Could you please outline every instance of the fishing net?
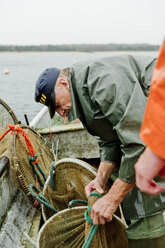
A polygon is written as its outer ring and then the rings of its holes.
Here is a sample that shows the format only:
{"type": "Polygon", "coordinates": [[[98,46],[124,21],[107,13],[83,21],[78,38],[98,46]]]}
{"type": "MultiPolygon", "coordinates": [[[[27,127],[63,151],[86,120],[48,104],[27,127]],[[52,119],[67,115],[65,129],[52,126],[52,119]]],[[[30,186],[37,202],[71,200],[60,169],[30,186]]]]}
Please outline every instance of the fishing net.
{"type": "MultiPolygon", "coordinates": [[[[47,177],[48,177],[51,163],[54,159],[53,154],[41,135],[36,132],[28,126],[18,125],[9,125],[8,133],[0,140],[0,157],[7,156],[10,160],[10,175],[13,182],[19,190],[23,191],[27,195],[29,199],[35,207],[39,207],[39,205],[31,194],[29,190],[29,185],[32,184],[36,185],[40,189],[42,189],[47,177]]],[[[2,127],[0,130],[0,137],[6,131],[2,127]]]]}
{"type": "MultiPolygon", "coordinates": [[[[8,157],[10,161],[10,176],[17,188],[25,193],[33,205],[38,208],[41,206],[32,193],[29,187],[31,185],[35,185],[36,189],[40,190],[49,202],[58,212],[52,216],[52,211],[48,208],[44,206],[42,208],[43,215],[45,222],[38,235],[37,248],[43,248],[47,247],[52,248],[58,247],[63,248],[68,247],[72,248],[87,247],[83,245],[85,241],[90,236],[91,224],[86,221],[83,214],[87,211],[87,207],[81,206],[70,208],[68,206],[69,202],[75,200],[76,204],[80,201],[85,202],[86,198],[84,187],[95,178],[96,172],[91,166],[82,160],[74,159],[62,159],[53,164],[54,158],[53,154],[41,135],[36,132],[28,126],[18,125],[18,121],[12,110],[8,106],[7,104],[0,100],[0,154],[0,159],[4,156],[8,157]],[[8,122],[10,123],[8,131],[7,128],[8,122]],[[48,176],[50,171],[50,176],[48,176]]],[[[125,236],[125,226],[123,225],[118,217],[114,216],[112,222],[99,226],[95,233],[90,247],[96,248],[127,248],[127,240],[125,236]]],[[[91,206],[96,201],[97,197],[91,197],[88,204],[91,206]]],[[[111,185],[107,185],[107,191],[111,185]]]]}
{"type": "Polygon", "coordinates": [[[82,247],[83,244],[85,240],[85,223],[84,214],[87,208],[88,207],[75,207],[71,209],[65,209],[54,215],[49,219],[47,220],[40,230],[38,235],[37,242],[37,248],[43,248],[47,247],[52,248],[75,248],[82,247]]]}
{"type": "MultiPolygon", "coordinates": [[[[125,233],[125,226],[118,217],[114,215],[114,216],[111,222],[104,225],[100,225],[97,229],[94,234],[95,235],[91,237],[91,241],[85,244],[85,240],[87,241],[91,234],[90,232],[92,225],[86,221],[83,214],[87,211],[87,207],[80,206],[82,207],[74,207],[70,209],[68,208],[57,213],[47,220],[40,230],[38,235],[37,242],[37,248],[43,248],[47,247],[52,248],[78,248],[83,247],[83,248],[87,247],[94,248],[127,248],[128,244],[127,239],[125,233]]],[[[88,201],[90,208],[97,198],[98,200],[97,196],[91,196],[88,201]]]]}
{"type": "Polygon", "coordinates": [[[8,128],[8,124],[10,123],[11,124],[18,124],[18,121],[16,116],[13,111],[8,105],[9,104],[5,103],[1,98],[0,101],[0,127],[4,128],[8,128]]]}
{"type": "MultiPolygon", "coordinates": [[[[13,162],[11,148],[12,150],[12,140],[13,136],[11,135],[7,135],[9,136],[5,136],[0,142],[0,159],[4,156],[8,157],[10,161],[11,165],[13,162]]],[[[0,128],[0,138],[6,131],[6,129],[1,127],[0,128]]]]}
{"type": "MultiPolygon", "coordinates": [[[[90,247],[95,248],[93,247],[104,248],[127,248],[128,246],[128,241],[126,237],[125,231],[126,227],[119,217],[115,215],[114,215],[112,220],[110,223],[106,222],[105,225],[99,225],[93,237],[90,247]]],[[[91,230],[94,226],[91,225],[89,221],[86,221],[85,232],[85,240],[87,239],[89,234],[91,230]]],[[[98,199],[98,198],[97,194],[94,193],[90,198],[89,196],[88,204],[90,207],[90,209],[93,205],[98,199]]],[[[88,211],[88,215],[90,216],[90,211],[88,211]]]]}
{"type": "MultiPolygon", "coordinates": [[[[50,174],[44,186],[43,193],[44,197],[48,200],[53,207],[58,210],[62,210],[67,208],[70,201],[74,199],[87,200],[84,188],[90,181],[94,179],[96,175],[96,171],[87,163],[83,161],[78,159],[69,158],[65,158],[56,162],[55,165],[53,163],[51,169],[50,174]]],[[[45,206],[43,204],[42,209],[43,217],[45,221],[52,216],[52,212],[45,206]]]]}
{"type": "MultiPolygon", "coordinates": [[[[13,111],[8,105],[8,104],[1,99],[0,100],[0,137],[5,133],[9,123],[12,124],[18,124],[18,121],[16,116],[13,111]]],[[[2,140],[0,142],[0,158],[2,158],[4,156],[8,157],[10,159],[10,163],[12,161],[11,150],[10,152],[12,145],[12,136],[7,136],[9,137],[6,137],[2,140]]]]}

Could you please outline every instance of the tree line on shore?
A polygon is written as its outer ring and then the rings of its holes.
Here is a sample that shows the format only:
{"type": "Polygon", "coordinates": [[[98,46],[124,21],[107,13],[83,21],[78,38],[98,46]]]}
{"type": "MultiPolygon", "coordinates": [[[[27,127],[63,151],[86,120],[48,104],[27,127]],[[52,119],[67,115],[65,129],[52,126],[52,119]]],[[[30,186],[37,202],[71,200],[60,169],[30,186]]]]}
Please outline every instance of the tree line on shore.
{"type": "Polygon", "coordinates": [[[86,52],[106,51],[156,51],[159,49],[160,45],[154,45],[145,43],[139,44],[121,44],[112,43],[108,44],[72,44],[52,45],[0,45],[0,51],[3,52],[3,51],[8,52],[26,52],[30,51],[37,52],[44,52],[49,51],[47,52],[66,51],[86,52]]]}

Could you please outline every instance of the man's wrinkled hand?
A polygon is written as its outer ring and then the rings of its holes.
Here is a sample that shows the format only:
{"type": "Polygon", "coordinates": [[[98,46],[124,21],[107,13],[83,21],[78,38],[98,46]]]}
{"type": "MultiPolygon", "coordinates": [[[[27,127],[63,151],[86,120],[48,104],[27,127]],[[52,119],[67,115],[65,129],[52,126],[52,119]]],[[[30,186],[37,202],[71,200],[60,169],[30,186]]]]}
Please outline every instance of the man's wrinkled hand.
{"type": "Polygon", "coordinates": [[[102,180],[97,179],[97,177],[89,183],[85,188],[85,191],[88,198],[90,194],[91,193],[95,190],[99,191],[98,192],[98,193],[103,194],[104,192],[104,184],[100,181],[102,180]]]}
{"type": "Polygon", "coordinates": [[[106,195],[101,198],[94,203],[92,207],[91,214],[91,219],[92,219],[94,224],[97,225],[101,224],[105,224],[106,220],[108,222],[112,221],[113,215],[117,209],[117,208],[127,194],[133,189],[135,185],[130,183],[125,182],[118,178],[116,180],[106,195]]]}
{"type": "Polygon", "coordinates": [[[92,219],[94,224],[97,225],[101,224],[105,224],[106,221],[109,222],[111,221],[116,210],[118,206],[118,205],[114,203],[108,195],[107,193],[106,195],[96,201],[92,207],[91,214],[91,219],[92,219]]]}
{"type": "Polygon", "coordinates": [[[111,162],[101,162],[99,166],[99,167],[96,178],[89,183],[85,188],[85,191],[88,198],[89,196],[89,195],[93,190],[97,190],[99,192],[97,193],[103,194],[104,192],[105,187],[109,177],[110,177],[111,174],[115,167],[115,164],[111,162]]]}

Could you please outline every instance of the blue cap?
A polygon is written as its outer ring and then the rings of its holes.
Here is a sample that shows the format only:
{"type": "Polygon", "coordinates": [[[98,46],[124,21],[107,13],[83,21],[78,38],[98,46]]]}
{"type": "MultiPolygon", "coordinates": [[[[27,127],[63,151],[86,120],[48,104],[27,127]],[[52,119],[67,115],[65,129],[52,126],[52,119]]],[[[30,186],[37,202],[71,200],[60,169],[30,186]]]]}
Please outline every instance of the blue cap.
{"type": "Polygon", "coordinates": [[[54,89],[57,79],[59,75],[60,71],[58,68],[48,68],[40,75],[36,83],[35,92],[35,100],[36,102],[40,102],[45,105],[48,106],[50,116],[52,119],[55,113],[56,107],[55,93],[54,89]]]}

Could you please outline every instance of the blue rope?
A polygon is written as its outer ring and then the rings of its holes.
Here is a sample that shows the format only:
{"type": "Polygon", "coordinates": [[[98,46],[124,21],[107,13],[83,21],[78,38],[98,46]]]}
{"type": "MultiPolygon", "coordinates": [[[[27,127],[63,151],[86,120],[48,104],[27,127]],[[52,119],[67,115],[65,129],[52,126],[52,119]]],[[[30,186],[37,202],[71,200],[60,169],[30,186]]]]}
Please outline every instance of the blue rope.
{"type": "Polygon", "coordinates": [[[95,233],[98,227],[97,225],[92,225],[92,226],[88,235],[88,236],[83,245],[82,248],[88,248],[90,245],[93,239],[95,233]]]}
{"type": "Polygon", "coordinates": [[[55,162],[54,160],[51,164],[50,169],[50,177],[49,184],[52,190],[55,191],[54,178],[54,168],[55,162]]]}
{"type": "MultiPolygon", "coordinates": [[[[88,214],[88,211],[91,212],[91,209],[89,205],[88,204],[88,208],[85,212],[84,216],[87,222],[88,221],[91,225],[92,223],[92,226],[88,235],[82,247],[83,248],[88,248],[90,245],[93,239],[94,235],[95,234],[98,227],[98,225],[94,225],[92,220],[88,214]]],[[[98,196],[100,198],[103,196],[101,195],[100,194],[96,192],[92,192],[89,196],[89,197],[94,196],[98,196]]]]}
{"type": "MultiPolygon", "coordinates": [[[[29,162],[33,170],[33,171],[37,177],[37,179],[41,187],[44,187],[44,184],[41,179],[39,174],[38,173],[35,168],[35,165],[33,163],[36,159],[37,158],[37,154],[36,154],[33,156],[29,155],[29,162]]],[[[44,173],[38,163],[36,163],[36,166],[39,171],[41,174],[44,180],[45,181],[46,181],[46,177],[44,173]]]]}
{"type": "Polygon", "coordinates": [[[50,209],[53,213],[53,214],[59,212],[59,211],[54,208],[51,204],[43,195],[40,189],[35,186],[36,185],[30,184],[29,187],[29,189],[32,195],[37,201],[45,206],[50,209]],[[38,197],[35,193],[35,192],[38,193],[38,197]]]}
{"type": "Polygon", "coordinates": [[[68,207],[68,208],[72,208],[74,204],[78,203],[85,204],[87,206],[88,205],[87,201],[83,200],[73,200],[69,202],[68,207]]]}

